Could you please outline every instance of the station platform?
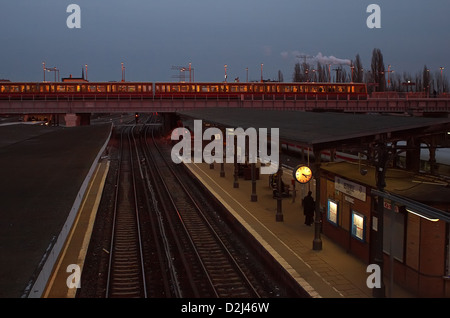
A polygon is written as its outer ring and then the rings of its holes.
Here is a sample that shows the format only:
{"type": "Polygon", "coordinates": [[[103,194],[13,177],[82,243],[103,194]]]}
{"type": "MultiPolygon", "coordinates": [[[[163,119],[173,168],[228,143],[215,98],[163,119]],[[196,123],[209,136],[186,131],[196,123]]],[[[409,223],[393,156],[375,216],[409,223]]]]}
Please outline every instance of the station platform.
{"type": "Polygon", "coordinates": [[[68,267],[73,264],[78,266],[80,275],[82,272],[92,233],[105,182],[109,169],[109,160],[101,160],[97,165],[94,173],[90,181],[73,225],[68,236],[63,249],[54,267],[47,285],[42,296],[44,298],[75,298],[77,290],[75,286],[79,282],[80,278],[74,276],[71,281],[69,276],[76,273],[74,269],[68,267]],[[68,277],[73,286],[70,289],[67,283],[68,277]]]}
{"type": "MultiPolygon", "coordinates": [[[[372,289],[368,288],[366,282],[369,275],[366,271],[368,265],[347,252],[325,236],[321,234],[322,244],[322,251],[313,250],[314,226],[306,226],[301,203],[302,199],[310,189],[314,197],[315,192],[313,180],[305,186],[297,183],[291,197],[283,198],[282,204],[283,221],[276,221],[277,205],[277,200],[273,198],[272,190],[269,185],[269,175],[260,174],[256,184],[257,201],[253,203],[251,199],[252,189],[252,182],[239,177],[239,188],[234,188],[234,164],[224,164],[225,176],[220,176],[220,164],[215,164],[213,169],[206,163],[199,164],[189,163],[187,167],[234,216],[291,275],[313,298],[372,298],[372,289]]],[[[415,296],[409,293],[396,284],[390,285],[385,276],[386,292],[386,297],[399,298],[414,298],[415,296]]],[[[283,168],[283,182],[293,190],[292,171],[287,168],[283,168]]]]}
{"type": "Polygon", "coordinates": [[[41,287],[45,287],[46,277],[65,239],[65,235],[70,229],[72,218],[76,213],[91,174],[93,164],[107,142],[111,131],[111,125],[96,125],[73,128],[53,127],[41,125],[14,124],[0,126],[0,203],[0,286],[0,298],[30,298],[41,297],[41,287]]]}

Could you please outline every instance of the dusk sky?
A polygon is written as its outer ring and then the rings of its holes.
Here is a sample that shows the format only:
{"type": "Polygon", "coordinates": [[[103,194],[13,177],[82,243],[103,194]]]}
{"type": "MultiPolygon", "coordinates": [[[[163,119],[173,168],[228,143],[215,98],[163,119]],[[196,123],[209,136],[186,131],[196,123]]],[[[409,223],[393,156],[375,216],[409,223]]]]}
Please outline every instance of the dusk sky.
{"type": "MultiPolygon", "coordinates": [[[[420,72],[425,64],[433,71],[438,71],[440,66],[446,67],[444,72],[450,72],[450,0],[444,0],[277,0],[229,0],[225,1],[197,0],[32,0],[0,0],[0,78],[15,81],[43,81],[42,63],[60,69],[60,77],[81,76],[81,69],[88,63],[88,80],[93,81],[121,81],[121,61],[126,65],[126,81],[176,81],[179,74],[172,66],[186,66],[191,62],[196,81],[224,81],[224,64],[228,65],[227,71],[229,80],[238,77],[245,81],[248,66],[250,80],[259,80],[261,62],[265,79],[276,79],[278,70],[282,71],[285,81],[291,81],[298,54],[327,56],[354,60],[356,54],[360,54],[364,67],[369,68],[373,48],[381,48],[386,66],[390,63],[396,72],[420,72]],[[369,14],[365,10],[372,2],[381,6],[381,29],[369,29],[365,23],[369,14]],[[68,5],[74,3],[81,7],[81,29],[69,29],[65,23],[70,14],[66,12],[68,5]]],[[[47,73],[47,81],[54,78],[54,73],[47,73]]]]}

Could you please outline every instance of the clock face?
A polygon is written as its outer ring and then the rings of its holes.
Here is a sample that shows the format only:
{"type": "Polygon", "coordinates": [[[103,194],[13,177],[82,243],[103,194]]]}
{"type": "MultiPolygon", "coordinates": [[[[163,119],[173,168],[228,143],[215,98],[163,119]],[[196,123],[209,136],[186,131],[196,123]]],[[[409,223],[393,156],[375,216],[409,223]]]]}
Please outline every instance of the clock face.
{"type": "Polygon", "coordinates": [[[293,173],[294,177],[294,179],[298,181],[300,183],[306,183],[310,181],[312,177],[312,172],[310,168],[308,166],[300,165],[295,168],[293,173]]]}

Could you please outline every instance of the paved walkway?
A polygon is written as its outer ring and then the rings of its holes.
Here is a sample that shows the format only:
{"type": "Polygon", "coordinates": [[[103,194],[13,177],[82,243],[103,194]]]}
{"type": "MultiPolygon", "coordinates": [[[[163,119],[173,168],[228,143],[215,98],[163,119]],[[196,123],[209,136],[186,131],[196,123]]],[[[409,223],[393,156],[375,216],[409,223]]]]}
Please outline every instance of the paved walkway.
{"type": "Polygon", "coordinates": [[[69,288],[67,285],[68,278],[73,274],[73,278],[69,283],[75,284],[77,281],[74,268],[67,271],[68,267],[72,264],[79,266],[79,273],[82,273],[84,262],[89,245],[90,239],[102,193],[103,188],[109,168],[109,161],[101,161],[98,165],[87,190],[78,214],[65,245],[57,262],[42,297],[47,298],[74,298],[77,290],[75,287],[69,288]]]}
{"type": "MultiPolygon", "coordinates": [[[[276,222],[277,201],[273,198],[267,175],[260,175],[256,188],[257,202],[251,202],[251,181],[239,177],[239,188],[234,188],[233,164],[225,164],[225,177],[220,177],[220,165],[216,164],[213,170],[208,164],[188,164],[187,166],[192,172],[229,210],[260,242],[313,297],[332,298],[372,298],[372,290],[367,287],[366,281],[370,273],[366,273],[367,264],[349,254],[342,248],[321,234],[323,249],[315,252],[312,248],[314,233],[314,226],[305,226],[301,200],[308,192],[308,187],[314,187],[314,183],[304,186],[297,183],[296,188],[296,198],[284,198],[282,202],[283,222],[276,222]]],[[[407,297],[415,297],[394,284],[391,292],[387,277],[385,278],[386,288],[386,296],[402,298],[407,297]]],[[[283,179],[285,183],[291,185],[292,171],[284,170],[283,179]]]]}

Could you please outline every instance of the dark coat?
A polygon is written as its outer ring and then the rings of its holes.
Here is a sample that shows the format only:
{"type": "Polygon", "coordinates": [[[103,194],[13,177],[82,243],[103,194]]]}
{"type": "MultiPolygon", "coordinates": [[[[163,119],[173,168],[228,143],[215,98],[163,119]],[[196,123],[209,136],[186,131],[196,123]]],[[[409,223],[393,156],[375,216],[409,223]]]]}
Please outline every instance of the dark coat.
{"type": "Polygon", "coordinates": [[[303,200],[303,204],[304,212],[305,215],[310,215],[314,214],[315,208],[315,202],[311,195],[307,195],[303,200]]]}

